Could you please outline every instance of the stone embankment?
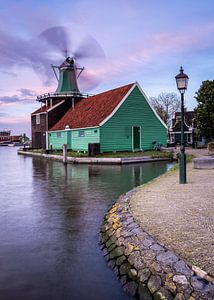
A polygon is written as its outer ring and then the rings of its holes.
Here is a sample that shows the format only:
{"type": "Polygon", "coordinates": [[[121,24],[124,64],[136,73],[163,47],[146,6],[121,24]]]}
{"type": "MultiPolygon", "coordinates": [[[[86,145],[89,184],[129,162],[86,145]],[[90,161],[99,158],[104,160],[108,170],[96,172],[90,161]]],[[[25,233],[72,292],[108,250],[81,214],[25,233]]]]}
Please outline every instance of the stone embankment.
{"type": "Polygon", "coordinates": [[[169,300],[173,299],[178,300],[193,300],[198,299],[214,300],[214,285],[209,280],[209,276],[204,272],[199,269],[189,266],[173,252],[168,250],[165,246],[159,243],[139,226],[135,221],[129,207],[129,199],[132,194],[136,192],[139,188],[136,188],[120,197],[116,203],[109,211],[106,215],[101,229],[100,242],[103,253],[108,262],[108,266],[112,267],[118,278],[123,286],[124,290],[134,297],[141,300],[169,300]]]}
{"type": "MultiPolygon", "coordinates": [[[[135,163],[153,162],[156,161],[168,161],[171,159],[166,157],[154,158],[150,156],[131,157],[127,157],[119,158],[121,157],[115,158],[106,158],[86,157],[71,157],[67,156],[66,158],[66,162],[68,163],[75,164],[104,164],[119,165],[135,163]]],[[[28,151],[18,150],[18,154],[23,155],[35,157],[39,157],[51,160],[59,161],[63,162],[63,156],[50,154],[32,152],[28,151]]]]}

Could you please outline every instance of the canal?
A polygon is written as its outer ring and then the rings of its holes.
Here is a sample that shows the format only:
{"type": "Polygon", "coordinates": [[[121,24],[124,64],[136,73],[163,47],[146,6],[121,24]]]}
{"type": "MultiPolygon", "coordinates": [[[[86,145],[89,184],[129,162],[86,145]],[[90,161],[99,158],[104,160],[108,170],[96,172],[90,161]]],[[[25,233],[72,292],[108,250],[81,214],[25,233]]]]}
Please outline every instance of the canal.
{"type": "Polygon", "coordinates": [[[0,299],[7,300],[69,300],[126,300],[131,299],[123,291],[113,272],[107,265],[103,257],[98,244],[98,234],[104,215],[119,195],[163,173],[169,168],[169,164],[163,162],[121,166],[75,165],[69,165],[65,166],[61,163],[16,155],[17,148],[1,147],[0,151],[1,173],[1,184],[0,197],[1,201],[0,220],[0,299]]]}

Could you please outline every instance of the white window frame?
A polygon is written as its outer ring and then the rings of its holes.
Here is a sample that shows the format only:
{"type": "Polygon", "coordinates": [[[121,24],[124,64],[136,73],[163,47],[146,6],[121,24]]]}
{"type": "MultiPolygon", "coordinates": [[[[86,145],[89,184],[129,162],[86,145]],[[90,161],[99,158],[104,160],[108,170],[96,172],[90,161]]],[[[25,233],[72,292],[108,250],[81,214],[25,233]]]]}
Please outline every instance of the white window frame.
{"type": "Polygon", "coordinates": [[[40,118],[40,114],[36,114],[36,125],[40,125],[41,122],[40,118]]]}
{"type": "Polygon", "coordinates": [[[141,138],[142,130],[142,126],[138,125],[134,125],[133,127],[132,125],[132,151],[138,150],[139,149],[134,149],[134,127],[139,127],[140,129],[140,146],[139,150],[142,151],[142,136],[141,138]]]}

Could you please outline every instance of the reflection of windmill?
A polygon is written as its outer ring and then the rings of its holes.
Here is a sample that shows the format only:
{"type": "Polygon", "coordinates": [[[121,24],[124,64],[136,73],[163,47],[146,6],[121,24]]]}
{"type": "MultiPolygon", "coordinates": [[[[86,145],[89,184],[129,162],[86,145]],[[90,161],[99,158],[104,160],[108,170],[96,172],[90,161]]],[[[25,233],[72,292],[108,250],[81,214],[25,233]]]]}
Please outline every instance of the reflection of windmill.
{"type": "Polygon", "coordinates": [[[32,145],[36,148],[45,148],[47,132],[62,116],[71,106],[74,108],[76,102],[88,96],[88,95],[81,92],[78,85],[79,78],[86,84],[89,90],[99,84],[100,80],[99,78],[88,78],[86,72],[83,72],[84,68],[79,66],[81,64],[81,60],[85,62],[90,59],[101,59],[105,58],[103,50],[94,38],[88,35],[82,42],[76,50],[74,50],[69,47],[68,36],[64,27],[58,26],[46,30],[41,33],[39,37],[41,44],[41,49],[47,52],[48,58],[55,52],[58,56],[64,57],[64,61],[59,66],[55,65],[52,65],[53,70],[58,82],[58,83],[55,93],[49,93],[37,96],[37,100],[41,103],[41,108],[34,112],[31,119],[32,125],[32,145]]]}

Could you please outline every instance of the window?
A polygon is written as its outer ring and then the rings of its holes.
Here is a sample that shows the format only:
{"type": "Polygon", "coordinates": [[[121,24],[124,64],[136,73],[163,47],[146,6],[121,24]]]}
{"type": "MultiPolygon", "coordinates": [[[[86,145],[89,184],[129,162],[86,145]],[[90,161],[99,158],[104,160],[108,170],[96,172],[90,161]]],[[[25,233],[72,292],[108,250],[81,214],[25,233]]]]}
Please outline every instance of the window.
{"type": "Polygon", "coordinates": [[[57,132],[56,136],[57,134],[57,138],[61,138],[61,132],[57,132]]]}
{"type": "Polygon", "coordinates": [[[40,114],[36,114],[36,125],[39,125],[40,123],[40,114]]]}
{"type": "Polygon", "coordinates": [[[84,130],[80,130],[79,133],[79,137],[84,137],[85,135],[85,131],[84,130]]]}

